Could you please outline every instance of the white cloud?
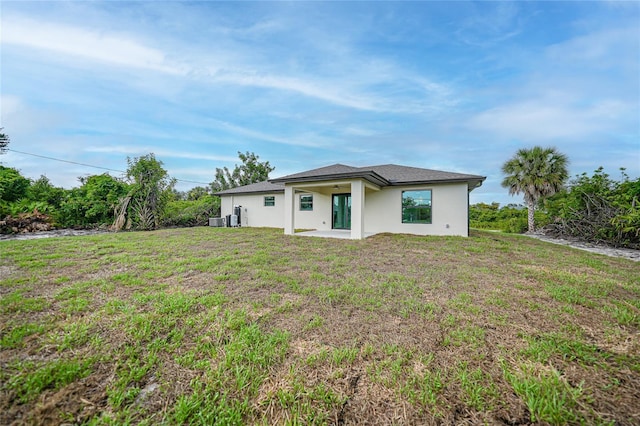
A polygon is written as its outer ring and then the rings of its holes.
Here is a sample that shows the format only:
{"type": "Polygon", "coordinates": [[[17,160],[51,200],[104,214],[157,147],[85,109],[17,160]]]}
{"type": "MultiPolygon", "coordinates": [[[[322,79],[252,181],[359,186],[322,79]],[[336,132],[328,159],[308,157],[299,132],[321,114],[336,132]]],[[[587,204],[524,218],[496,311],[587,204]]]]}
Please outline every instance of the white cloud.
{"type": "MultiPolygon", "coordinates": [[[[421,113],[438,111],[450,106],[452,97],[448,87],[407,71],[395,64],[379,58],[370,57],[355,53],[349,55],[325,52],[327,56],[319,67],[298,66],[292,63],[293,55],[276,60],[268,51],[257,54],[255,46],[238,45],[222,39],[214,48],[175,44],[171,48],[174,53],[143,43],[143,37],[100,29],[91,29],[12,15],[2,18],[2,45],[12,45],[50,52],[55,55],[64,55],[65,66],[72,67],[77,64],[65,58],[74,57],[83,61],[82,66],[86,68],[88,62],[96,62],[133,70],[154,71],[170,76],[182,77],[197,82],[205,81],[219,86],[234,85],[289,92],[338,106],[362,111],[404,113],[421,113]],[[421,92],[418,101],[413,98],[417,91],[421,92]]],[[[182,87],[184,80],[176,85],[167,85],[166,79],[158,80],[147,75],[141,82],[136,79],[127,79],[128,84],[159,86],[157,93],[175,93],[176,87],[182,87]]],[[[255,24],[255,29],[272,30],[276,24],[267,22],[263,27],[260,23],[255,24]]],[[[39,57],[44,62],[50,58],[39,57]]]]}
{"type": "Polygon", "coordinates": [[[638,70],[640,63],[640,42],[638,29],[623,25],[617,28],[589,32],[549,46],[539,55],[533,55],[528,61],[532,69],[518,85],[497,87],[493,93],[502,93],[505,100],[501,103],[494,101],[493,106],[472,116],[468,123],[469,128],[488,132],[491,136],[500,137],[510,140],[573,143],[583,143],[588,139],[592,141],[610,141],[628,133],[628,129],[638,126],[638,110],[640,106],[638,70]]]}
{"type": "Polygon", "coordinates": [[[11,95],[0,95],[0,113],[3,119],[7,115],[12,115],[18,113],[25,108],[24,107],[23,103],[19,97],[11,95]]]}
{"type": "Polygon", "coordinates": [[[484,47],[491,46],[509,39],[516,36],[521,33],[521,18],[519,7],[515,2],[485,2],[472,5],[480,8],[463,20],[456,33],[457,37],[463,42],[473,46],[484,47]]]}
{"type": "Polygon", "coordinates": [[[202,154],[178,151],[149,146],[127,146],[90,146],[83,149],[84,152],[101,153],[109,153],[131,155],[146,155],[153,152],[158,159],[167,158],[178,158],[215,161],[232,162],[237,161],[236,157],[214,155],[202,154]]]}
{"type": "Polygon", "coordinates": [[[34,20],[17,16],[11,16],[2,18],[2,44],[46,50],[56,53],[70,55],[90,60],[108,63],[112,65],[151,70],[172,74],[184,74],[186,69],[175,64],[169,64],[163,51],[146,46],[124,34],[109,34],[103,31],[90,30],[73,26],[63,25],[34,20]]]}
{"type": "Polygon", "coordinates": [[[369,137],[374,136],[378,133],[377,132],[370,129],[354,125],[352,125],[343,129],[343,132],[347,135],[351,136],[364,137],[369,137]]]}
{"type": "Polygon", "coordinates": [[[577,106],[555,102],[550,99],[540,99],[532,101],[525,101],[493,108],[478,114],[470,119],[469,124],[471,128],[488,132],[509,139],[516,139],[524,141],[543,141],[566,140],[576,141],[583,137],[614,128],[620,116],[628,111],[628,107],[619,101],[611,100],[604,100],[589,106],[582,105],[577,106]]]}
{"type": "Polygon", "coordinates": [[[239,135],[248,137],[253,139],[287,145],[310,147],[317,147],[326,146],[329,142],[328,140],[320,138],[315,135],[310,134],[304,135],[298,135],[288,138],[289,137],[276,136],[226,122],[218,120],[210,120],[215,126],[222,130],[228,131],[239,135]]]}
{"type": "Polygon", "coordinates": [[[637,68],[640,57],[640,32],[637,25],[630,27],[626,26],[594,32],[581,36],[550,46],[548,50],[549,60],[553,63],[561,62],[569,64],[574,67],[584,63],[591,67],[616,67],[622,64],[627,64],[637,68]]]}
{"type": "Polygon", "coordinates": [[[4,128],[4,132],[9,134],[13,137],[18,137],[21,135],[26,135],[40,130],[54,127],[58,124],[66,120],[66,114],[57,111],[47,110],[40,110],[29,105],[19,96],[4,94],[0,96],[0,122],[4,128]]]}
{"type": "Polygon", "coordinates": [[[219,73],[214,76],[217,81],[242,85],[290,91],[309,97],[325,101],[337,105],[361,110],[374,111],[379,111],[384,110],[372,99],[351,93],[348,89],[333,80],[324,82],[317,78],[310,77],[305,79],[282,76],[268,75],[260,75],[256,73],[245,73],[236,71],[232,72],[219,73]]]}

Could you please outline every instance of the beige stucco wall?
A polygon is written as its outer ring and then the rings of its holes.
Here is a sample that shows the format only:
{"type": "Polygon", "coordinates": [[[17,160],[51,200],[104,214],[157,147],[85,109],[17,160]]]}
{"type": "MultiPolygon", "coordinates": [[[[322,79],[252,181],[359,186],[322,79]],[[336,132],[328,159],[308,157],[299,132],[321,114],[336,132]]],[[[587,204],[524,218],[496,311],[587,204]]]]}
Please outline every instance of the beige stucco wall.
{"type": "MultiPolygon", "coordinates": [[[[365,206],[364,229],[365,233],[403,233],[421,235],[451,235],[468,236],[468,187],[466,183],[393,187],[386,187],[376,191],[368,187],[365,192],[365,206]],[[421,190],[429,188],[432,192],[432,224],[416,224],[402,223],[401,199],[403,190],[421,190]]],[[[264,194],[226,196],[222,197],[221,208],[222,217],[232,213],[233,205],[242,205],[242,226],[284,228],[284,193],[275,194],[276,205],[272,207],[264,207],[264,194]]],[[[332,190],[333,182],[328,186],[304,189],[313,195],[313,211],[300,211],[300,191],[294,195],[294,228],[301,229],[330,230],[332,225],[332,214],[331,197],[333,193],[350,193],[349,186],[336,190],[332,190]]]]}
{"type": "Polygon", "coordinates": [[[226,218],[226,215],[233,214],[233,206],[238,205],[242,206],[241,219],[241,225],[251,227],[267,227],[284,228],[284,216],[283,212],[284,200],[284,196],[281,192],[274,194],[252,194],[227,196],[221,197],[221,216],[226,218]],[[265,195],[275,197],[275,206],[264,206],[264,199],[265,195]]]}
{"type": "Polygon", "coordinates": [[[300,211],[300,196],[305,194],[303,193],[296,193],[294,197],[294,225],[295,229],[306,229],[327,230],[331,230],[331,217],[332,213],[331,200],[331,195],[318,192],[313,192],[313,211],[300,211]]]}
{"type": "MultiPolygon", "coordinates": [[[[468,186],[466,182],[449,184],[391,187],[385,187],[379,190],[366,189],[364,226],[365,233],[379,233],[383,232],[416,234],[421,235],[451,235],[468,236],[468,186]],[[432,192],[432,224],[420,224],[402,223],[402,211],[401,207],[402,191],[407,190],[420,190],[429,188],[432,192]]],[[[323,187],[313,192],[314,198],[314,210],[311,212],[299,211],[299,193],[295,197],[295,229],[305,229],[331,230],[332,216],[331,195],[335,193],[351,192],[349,189],[334,190],[323,187]]]]}
{"type": "Polygon", "coordinates": [[[429,185],[394,187],[386,187],[378,191],[367,191],[365,201],[365,232],[370,233],[388,232],[393,233],[404,233],[422,235],[451,235],[468,236],[468,183],[456,183],[454,184],[429,185]],[[422,224],[402,223],[402,190],[422,190],[429,188],[432,192],[432,224],[422,224]]]}
{"type": "MultiPolygon", "coordinates": [[[[221,216],[226,218],[226,215],[233,214],[233,206],[242,205],[241,225],[252,227],[284,227],[284,193],[277,194],[257,194],[237,195],[221,197],[221,216]],[[264,195],[275,195],[275,206],[269,207],[264,205],[264,195]]],[[[295,229],[308,229],[331,230],[331,195],[313,192],[313,211],[300,211],[300,196],[307,193],[296,193],[294,199],[295,229]]]]}

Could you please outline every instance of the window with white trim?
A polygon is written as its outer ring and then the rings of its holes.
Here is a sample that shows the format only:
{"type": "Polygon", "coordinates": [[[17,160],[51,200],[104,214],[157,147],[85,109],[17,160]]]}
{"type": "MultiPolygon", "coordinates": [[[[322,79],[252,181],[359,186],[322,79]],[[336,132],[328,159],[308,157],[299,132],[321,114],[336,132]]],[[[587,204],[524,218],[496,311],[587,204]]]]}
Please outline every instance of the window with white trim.
{"type": "Polygon", "coordinates": [[[312,211],[313,209],[313,195],[309,194],[303,194],[301,195],[300,196],[300,211],[312,211]]]}

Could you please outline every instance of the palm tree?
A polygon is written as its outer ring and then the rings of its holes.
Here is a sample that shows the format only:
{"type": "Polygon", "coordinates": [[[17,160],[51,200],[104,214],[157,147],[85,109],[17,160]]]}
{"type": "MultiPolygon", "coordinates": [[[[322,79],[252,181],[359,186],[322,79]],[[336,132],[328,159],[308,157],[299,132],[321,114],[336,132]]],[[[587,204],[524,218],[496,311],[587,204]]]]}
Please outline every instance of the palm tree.
{"type": "Polygon", "coordinates": [[[568,163],[567,156],[559,152],[554,147],[544,148],[536,146],[531,149],[519,149],[514,157],[505,162],[501,171],[506,175],[501,186],[508,188],[510,195],[523,193],[528,209],[528,231],[532,233],[535,229],[534,214],[535,205],[540,199],[548,197],[556,193],[562,188],[568,177],[567,167],[568,163]]]}

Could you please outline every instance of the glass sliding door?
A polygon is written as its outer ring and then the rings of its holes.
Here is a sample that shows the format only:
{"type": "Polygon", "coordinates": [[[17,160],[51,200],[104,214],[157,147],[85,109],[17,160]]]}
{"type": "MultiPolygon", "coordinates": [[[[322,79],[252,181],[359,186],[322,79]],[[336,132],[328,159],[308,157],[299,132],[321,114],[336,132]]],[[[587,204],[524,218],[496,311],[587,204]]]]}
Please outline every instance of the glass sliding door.
{"type": "Polygon", "coordinates": [[[332,199],[333,211],[332,218],[332,229],[351,229],[351,194],[333,194],[332,199]]]}

